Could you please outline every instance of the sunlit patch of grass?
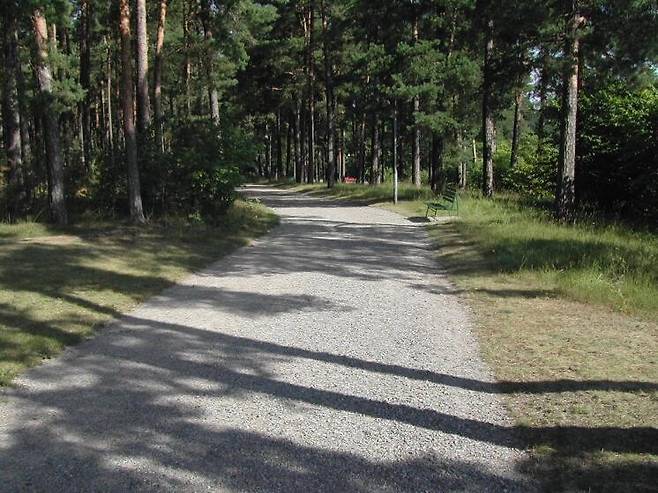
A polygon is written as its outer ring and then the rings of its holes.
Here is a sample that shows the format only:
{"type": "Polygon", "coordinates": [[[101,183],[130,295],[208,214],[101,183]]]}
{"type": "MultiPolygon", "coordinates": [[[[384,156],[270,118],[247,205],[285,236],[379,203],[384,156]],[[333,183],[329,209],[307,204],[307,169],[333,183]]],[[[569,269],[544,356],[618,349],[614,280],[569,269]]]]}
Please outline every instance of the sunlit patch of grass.
{"type": "Polygon", "coordinates": [[[57,354],[67,345],[74,344],[91,335],[96,327],[111,318],[119,315],[192,271],[201,268],[268,230],[278,219],[270,212],[260,205],[238,201],[228,212],[219,226],[212,227],[179,218],[170,218],[141,227],[111,221],[87,221],[65,228],[53,228],[43,224],[27,223],[12,225],[0,225],[0,385],[7,385],[22,370],[57,354]]]}

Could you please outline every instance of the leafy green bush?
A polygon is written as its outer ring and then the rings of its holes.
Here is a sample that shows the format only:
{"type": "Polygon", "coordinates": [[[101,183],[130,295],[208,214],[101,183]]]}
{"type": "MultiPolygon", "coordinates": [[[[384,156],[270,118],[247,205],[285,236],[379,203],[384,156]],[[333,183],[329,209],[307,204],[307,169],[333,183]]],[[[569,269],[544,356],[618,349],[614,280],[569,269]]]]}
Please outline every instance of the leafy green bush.
{"type": "Polygon", "coordinates": [[[509,166],[511,147],[507,142],[503,142],[498,151],[495,164],[499,178],[499,182],[505,190],[516,192],[522,196],[534,200],[542,200],[551,199],[554,195],[556,184],[556,165],[558,152],[554,145],[546,143],[542,146],[541,152],[537,154],[537,136],[531,132],[523,135],[520,141],[517,164],[513,167],[509,166]]]}
{"type": "Polygon", "coordinates": [[[241,183],[239,168],[241,160],[248,160],[250,156],[246,141],[247,137],[229,126],[219,128],[206,120],[185,120],[172,127],[170,148],[164,155],[159,152],[152,141],[146,145],[147,151],[143,153],[142,168],[142,186],[144,199],[147,209],[156,213],[165,213],[197,215],[205,221],[212,222],[225,213],[235,199],[235,187],[241,183]]]}
{"type": "Polygon", "coordinates": [[[656,137],[658,130],[658,88],[652,87],[641,90],[630,90],[625,84],[613,83],[590,94],[584,94],[579,103],[579,113],[576,184],[580,200],[595,204],[602,210],[632,218],[656,221],[658,216],[658,141],[656,137]]]}

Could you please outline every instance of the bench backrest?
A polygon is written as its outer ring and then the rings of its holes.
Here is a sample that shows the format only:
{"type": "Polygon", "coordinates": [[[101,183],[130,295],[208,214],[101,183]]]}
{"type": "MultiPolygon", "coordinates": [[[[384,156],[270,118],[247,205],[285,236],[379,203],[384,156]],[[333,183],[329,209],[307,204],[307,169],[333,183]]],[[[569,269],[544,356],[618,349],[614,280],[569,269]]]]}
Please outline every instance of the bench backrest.
{"type": "Polygon", "coordinates": [[[445,191],[442,195],[443,199],[447,201],[453,202],[456,198],[457,194],[457,189],[453,186],[449,186],[447,187],[446,187],[445,191]]]}

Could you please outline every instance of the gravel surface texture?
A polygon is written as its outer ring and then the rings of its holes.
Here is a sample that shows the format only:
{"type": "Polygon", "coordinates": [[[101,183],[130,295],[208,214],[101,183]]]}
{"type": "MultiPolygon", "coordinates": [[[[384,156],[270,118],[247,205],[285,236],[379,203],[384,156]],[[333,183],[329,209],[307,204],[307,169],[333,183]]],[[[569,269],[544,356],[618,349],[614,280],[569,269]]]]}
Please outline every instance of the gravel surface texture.
{"type": "Polygon", "coordinates": [[[246,193],[260,198],[282,216],[282,224],[268,235],[176,285],[102,330],[101,334],[28,372],[0,397],[0,491],[328,491],[389,492],[398,491],[527,491],[533,487],[515,468],[524,455],[495,389],[493,377],[480,358],[466,311],[433,258],[424,229],[391,212],[262,187],[249,187],[246,193]]]}

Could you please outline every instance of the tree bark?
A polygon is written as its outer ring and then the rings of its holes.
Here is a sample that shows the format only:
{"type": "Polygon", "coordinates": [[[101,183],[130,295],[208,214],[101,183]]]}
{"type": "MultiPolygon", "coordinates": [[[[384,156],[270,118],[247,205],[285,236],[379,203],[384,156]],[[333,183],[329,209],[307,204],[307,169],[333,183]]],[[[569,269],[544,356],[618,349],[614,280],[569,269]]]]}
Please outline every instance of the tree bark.
{"type": "Polygon", "coordinates": [[[309,0],[308,15],[308,33],[307,60],[308,82],[308,107],[309,117],[308,140],[308,166],[306,179],[308,183],[313,183],[315,171],[315,78],[314,55],[314,36],[315,0],[309,0]]]}
{"type": "Polygon", "coordinates": [[[182,10],[183,8],[183,27],[184,49],[184,62],[183,73],[185,84],[185,109],[187,118],[191,118],[192,113],[191,104],[191,72],[190,49],[189,29],[188,25],[189,21],[189,11],[188,0],[183,0],[182,10]]]}
{"type": "Polygon", "coordinates": [[[276,128],[276,155],[277,153],[276,162],[276,178],[278,179],[284,175],[283,166],[283,144],[282,129],[283,125],[281,115],[281,108],[277,109],[276,128]]]}
{"type": "Polygon", "coordinates": [[[285,174],[286,178],[290,178],[292,173],[291,172],[291,165],[293,161],[293,153],[291,148],[293,140],[292,135],[292,115],[287,111],[286,136],[286,155],[285,174]]]}
{"type": "Polygon", "coordinates": [[[437,132],[433,132],[432,138],[431,175],[430,185],[432,190],[436,193],[442,189],[444,180],[443,165],[443,151],[444,145],[442,136],[437,132]]]}
{"type": "Polygon", "coordinates": [[[520,138],[521,107],[523,95],[522,91],[519,89],[515,94],[515,100],[514,115],[510,160],[510,167],[515,167],[518,161],[518,150],[520,138]]]}
{"type": "Polygon", "coordinates": [[[542,63],[539,84],[539,111],[536,130],[538,142],[537,145],[537,152],[538,154],[542,152],[545,134],[545,111],[548,88],[548,56],[544,50],[542,56],[542,63]]]}
{"type": "Polygon", "coordinates": [[[575,173],[576,139],[579,61],[579,31],[585,20],[578,11],[578,2],[573,0],[569,19],[566,26],[565,39],[565,45],[566,63],[563,78],[563,85],[559,158],[559,167],[558,186],[556,196],[556,214],[559,219],[566,220],[572,216],[575,202],[575,173]]]}
{"type": "Polygon", "coordinates": [[[371,159],[370,182],[371,185],[376,185],[381,183],[380,163],[381,155],[380,130],[377,114],[373,114],[372,131],[372,154],[371,159]]]}
{"type": "Polygon", "coordinates": [[[148,42],[147,29],[146,6],[146,0],[136,0],[136,55],[137,62],[136,66],[137,82],[137,109],[138,129],[140,134],[144,135],[150,125],[151,121],[148,80],[148,42]]]}
{"type": "Polygon", "coordinates": [[[299,184],[304,182],[305,160],[305,147],[304,118],[302,118],[302,103],[298,102],[295,109],[296,111],[295,137],[296,145],[296,180],[299,184]]]}
{"type": "Polygon", "coordinates": [[[485,46],[484,53],[484,70],[482,110],[483,126],[483,195],[486,197],[492,197],[494,192],[493,165],[493,158],[496,151],[495,132],[495,125],[492,104],[492,86],[491,59],[494,46],[493,31],[493,21],[489,20],[487,25],[485,46]]]}
{"type": "Polygon", "coordinates": [[[327,180],[327,185],[329,189],[335,187],[337,163],[337,155],[335,147],[336,143],[336,104],[334,90],[332,61],[330,57],[330,48],[328,42],[328,23],[325,0],[321,0],[321,6],[323,42],[326,101],[328,153],[327,180]]]}
{"type": "Polygon", "coordinates": [[[140,224],[145,222],[141,198],[140,179],[137,158],[137,148],[136,135],[133,114],[133,93],[131,40],[129,0],[120,0],[119,7],[119,16],[121,40],[121,60],[122,64],[121,85],[121,95],[123,118],[123,124],[127,167],[129,202],[130,215],[133,222],[140,224]]]}
{"type": "MultiPolygon", "coordinates": [[[[413,127],[412,150],[412,181],[416,188],[420,188],[421,184],[421,161],[420,148],[421,130],[415,123],[413,127]]],[[[419,37],[418,22],[417,17],[414,17],[413,30],[413,36],[414,44],[418,42],[419,37]]],[[[413,98],[413,108],[414,116],[420,112],[420,97],[416,94],[413,98]]]]}
{"type": "Polygon", "coordinates": [[[214,57],[212,53],[214,49],[212,45],[213,43],[213,32],[211,26],[211,18],[209,0],[201,0],[201,16],[204,33],[204,36],[210,55],[206,66],[207,70],[206,74],[207,76],[208,91],[210,106],[210,113],[212,121],[215,125],[219,125],[220,121],[219,104],[219,96],[213,78],[213,65],[212,61],[214,57]]]}
{"type": "Polygon", "coordinates": [[[79,40],[80,62],[80,85],[85,92],[85,96],[79,107],[81,118],[81,124],[83,147],[83,156],[87,167],[89,167],[91,162],[92,141],[91,120],[91,82],[90,78],[91,66],[91,48],[90,44],[91,28],[91,6],[89,0],[81,0],[80,5],[80,24],[79,40]]]}
{"type": "Polygon", "coordinates": [[[465,150],[464,146],[463,133],[461,127],[457,132],[457,144],[459,151],[459,177],[458,175],[459,187],[461,189],[465,189],[467,184],[467,168],[465,156],[465,150]]]}
{"type": "Polygon", "coordinates": [[[3,117],[4,143],[8,167],[7,186],[8,184],[7,196],[8,202],[7,206],[8,218],[10,222],[14,222],[22,211],[25,199],[25,193],[23,175],[22,143],[21,134],[21,116],[18,98],[18,82],[17,75],[20,68],[18,61],[18,37],[16,18],[12,12],[6,11],[4,15],[4,33],[3,46],[4,50],[3,85],[3,100],[2,109],[3,117]]]}
{"type": "Polygon", "coordinates": [[[61,154],[59,128],[59,116],[53,103],[52,84],[53,80],[49,57],[49,39],[47,22],[41,10],[37,8],[33,10],[32,19],[37,49],[36,64],[37,80],[40,94],[42,98],[42,110],[46,148],[46,158],[48,163],[49,181],[49,188],[51,219],[60,225],[68,224],[68,216],[65,201],[63,159],[61,154]]]}
{"type": "Polygon", "coordinates": [[[167,0],[160,0],[159,8],[158,27],[156,40],[154,69],[154,98],[153,96],[155,122],[156,138],[160,152],[164,153],[163,125],[162,102],[162,83],[163,51],[165,32],[165,27],[167,11],[167,0]]]}

